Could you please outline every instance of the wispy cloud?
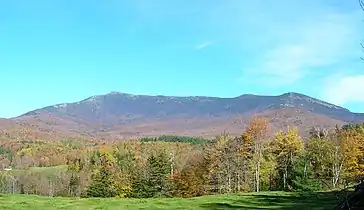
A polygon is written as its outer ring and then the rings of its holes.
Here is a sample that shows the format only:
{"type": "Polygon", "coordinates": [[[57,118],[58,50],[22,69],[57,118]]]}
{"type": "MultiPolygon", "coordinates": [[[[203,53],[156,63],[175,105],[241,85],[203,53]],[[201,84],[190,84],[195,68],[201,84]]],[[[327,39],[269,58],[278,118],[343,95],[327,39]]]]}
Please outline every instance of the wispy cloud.
{"type": "MultiPolygon", "coordinates": [[[[364,73],[359,71],[364,63],[360,65],[361,50],[360,43],[364,41],[364,14],[357,1],[340,1],[320,0],[294,1],[281,0],[271,1],[264,0],[246,1],[233,0],[224,3],[216,2],[206,5],[200,0],[197,7],[184,7],[184,2],[177,6],[170,5],[163,10],[169,16],[153,22],[158,23],[164,20],[169,20],[177,14],[184,16],[180,20],[190,19],[195,25],[191,33],[186,35],[185,29],[183,33],[189,43],[197,38],[206,37],[210,39],[189,47],[198,50],[206,49],[218,41],[224,48],[221,54],[230,58],[221,60],[228,62],[228,66],[235,69],[241,67],[241,71],[236,70],[228,76],[228,80],[238,79],[243,91],[264,91],[268,94],[289,90],[305,91],[314,89],[314,95],[334,103],[342,105],[351,101],[362,101],[361,97],[354,85],[363,81],[364,73]],[[192,14],[199,14],[197,18],[192,14]]],[[[153,13],[164,4],[156,4],[152,0],[149,6],[154,8],[150,9],[153,13]]],[[[162,14],[159,10],[158,17],[162,14]]],[[[175,25],[175,21],[170,22],[175,25]]]]}
{"type": "Polygon", "coordinates": [[[249,67],[247,71],[253,75],[258,77],[260,74],[260,79],[272,80],[277,85],[289,85],[298,81],[306,76],[326,67],[347,61],[347,60],[359,55],[357,53],[359,49],[358,45],[359,41],[358,35],[360,34],[359,27],[357,24],[360,18],[357,11],[350,13],[333,13],[323,14],[311,22],[291,25],[285,27],[285,30],[272,32],[277,36],[277,33],[282,33],[281,37],[287,37],[274,43],[271,49],[262,49],[262,55],[258,60],[255,65],[249,67]],[[294,26],[299,24],[299,27],[294,26]]]}
{"type": "Polygon", "coordinates": [[[203,49],[214,44],[214,43],[210,41],[206,41],[206,42],[201,43],[195,46],[195,50],[196,49],[198,50],[203,49]]]}
{"type": "Polygon", "coordinates": [[[349,103],[364,102],[364,96],[362,87],[364,83],[364,74],[360,75],[355,75],[347,76],[339,75],[335,75],[331,77],[326,81],[324,90],[324,96],[325,100],[335,104],[342,105],[349,103]]]}

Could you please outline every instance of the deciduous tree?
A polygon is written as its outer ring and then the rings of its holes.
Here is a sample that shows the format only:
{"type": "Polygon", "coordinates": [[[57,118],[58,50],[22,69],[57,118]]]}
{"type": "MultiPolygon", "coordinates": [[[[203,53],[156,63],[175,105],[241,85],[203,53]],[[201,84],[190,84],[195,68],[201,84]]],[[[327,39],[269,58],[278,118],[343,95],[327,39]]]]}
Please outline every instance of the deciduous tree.
{"type": "Polygon", "coordinates": [[[259,117],[253,117],[250,123],[244,132],[242,136],[243,142],[243,154],[247,159],[251,159],[253,167],[254,175],[254,188],[257,193],[260,189],[260,183],[261,165],[263,149],[264,141],[267,135],[268,129],[268,122],[265,118],[259,117]]]}
{"type": "Polygon", "coordinates": [[[286,190],[292,188],[292,175],[293,169],[295,162],[301,153],[303,149],[303,144],[302,140],[298,134],[298,130],[295,128],[288,128],[287,134],[280,130],[276,135],[272,144],[273,153],[276,155],[277,165],[277,169],[279,174],[282,179],[283,183],[283,189],[286,190]]]}

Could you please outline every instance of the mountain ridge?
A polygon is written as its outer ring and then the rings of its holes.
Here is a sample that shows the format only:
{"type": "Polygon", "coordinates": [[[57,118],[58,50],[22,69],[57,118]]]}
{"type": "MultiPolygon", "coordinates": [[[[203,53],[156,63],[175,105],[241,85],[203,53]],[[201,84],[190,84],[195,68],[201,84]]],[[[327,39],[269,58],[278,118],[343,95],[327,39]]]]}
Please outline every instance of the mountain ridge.
{"type": "MultiPolygon", "coordinates": [[[[38,125],[42,127],[47,126],[59,130],[78,132],[89,135],[133,135],[137,136],[151,134],[156,135],[169,133],[178,135],[182,133],[188,135],[215,135],[220,132],[231,129],[232,124],[238,116],[244,119],[244,126],[253,115],[264,115],[273,123],[276,128],[294,125],[305,131],[309,126],[316,125],[319,120],[327,127],[333,127],[338,124],[356,123],[364,121],[364,113],[352,113],[347,109],[300,93],[290,92],[275,96],[268,96],[248,94],[228,98],[203,96],[176,96],[154,95],[138,95],[113,91],[103,95],[95,95],[73,103],[62,103],[34,110],[10,119],[19,122],[38,125]]],[[[239,132],[235,128],[231,132],[239,132]]]]}
{"type": "MultiPolygon", "coordinates": [[[[95,95],[84,99],[79,101],[65,103],[61,103],[53,105],[51,105],[41,108],[30,111],[13,118],[15,118],[30,114],[35,111],[54,107],[57,108],[61,108],[70,104],[95,101],[96,100],[101,97],[116,95],[123,96],[130,98],[147,97],[167,98],[174,99],[186,99],[186,98],[198,100],[199,99],[230,99],[253,98],[263,98],[286,97],[304,97],[309,99],[313,99],[316,102],[318,102],[334,108],[341,109],[351,112],[350,110],[344,107],[339,106],[307,95],[295,92],[289,92],[278,95],[266,95],[248,94],[244,94],[234,97],[229,97],[207,96],[180,96],[160,95],[134,94],[122,92],[114,91],[105,94],[95,95]]],[[[354,114],[358,114],[360,115],[364,113],[360,113],[352,112],[354,114]]]]}

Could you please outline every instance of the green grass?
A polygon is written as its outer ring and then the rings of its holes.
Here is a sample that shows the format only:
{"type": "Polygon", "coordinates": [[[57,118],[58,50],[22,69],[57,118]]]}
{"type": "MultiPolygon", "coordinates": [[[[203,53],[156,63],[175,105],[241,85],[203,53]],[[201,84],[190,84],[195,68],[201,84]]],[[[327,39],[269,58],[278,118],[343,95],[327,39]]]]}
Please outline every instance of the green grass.
{"type": "Polygon", "coordinates": [[[17,175],[27,173],[25,172],[36,173],[41,173],[49,175],[54,174],[61,172],[66,172],[68,168],[68,165],[57,165],[59,166],[41,167],[31,167],[27,169],[14,169],[10,171],[7,172],[10,174],[17,175]]]}
{"type": "Polygon", "coordinates": [[[194,198],[169,198],[137,199],[120,199],[112,198],[108,199],[96,198],[89,199],[77,198],[53,198],[30,195],[0,195],[0,209],[14,210],[17,209],[24,209],[31,210],[40,209],[44,210],[49,209],[85,209],[89,210],[96,209],[100,210],[125,209],[129,210],[138,209],[146,209],[150,210],[157,209],[191,209],[196,210],[201,209],[290,209],[294,210],[307,209],[331,209],[337,204],[339,200],[334,192],[310,193],[301,193],[265,192],[263,193],[235,194],[206,196],[194,198]]]}

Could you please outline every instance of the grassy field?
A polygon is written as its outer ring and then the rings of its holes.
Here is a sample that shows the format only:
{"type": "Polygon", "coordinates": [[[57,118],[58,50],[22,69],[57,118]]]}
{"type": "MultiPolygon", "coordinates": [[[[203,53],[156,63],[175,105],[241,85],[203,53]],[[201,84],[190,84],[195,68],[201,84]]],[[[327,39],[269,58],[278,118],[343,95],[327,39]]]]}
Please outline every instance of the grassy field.
{"type": "Polygon", "coordinates": [[[338,201],[336,194],[331,192],[323,193],[306,193],[302,194],[298,193],[268,192],[262,193],[236,194],[206,196],[194,198],[173,198],[133,199],[118,199],[114,198],[108,199],[102,199],[94,198],[90,199],[72,198],[53,198],[28,195],[0,195],[0,209],[14,210],[23,209],[31,210],[40,209],[88,209],[86,210],[96,209],[100,210],[103,209],[107,210],[118,209],[146,209],[150,210],[157,209],[191,209],[195,210],[202,209],[293,209],[297,210],[304,209],[332,209],[338,201]]]}

